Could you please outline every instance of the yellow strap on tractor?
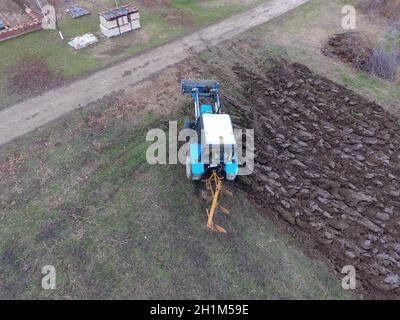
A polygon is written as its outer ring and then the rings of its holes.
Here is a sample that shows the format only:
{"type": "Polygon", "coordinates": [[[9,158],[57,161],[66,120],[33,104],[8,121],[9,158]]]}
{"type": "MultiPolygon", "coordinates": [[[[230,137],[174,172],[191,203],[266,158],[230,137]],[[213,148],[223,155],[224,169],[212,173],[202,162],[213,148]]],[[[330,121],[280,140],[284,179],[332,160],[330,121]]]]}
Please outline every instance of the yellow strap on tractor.
{"type": "Polygon", "coordinates": [[[218,176],[217,172],[213,171],[212,175],[206,180],[206,186],[208,190],[210,190],[212,197],[212,202],[210,210],[207,209],[208,220],[207,225],[210,229],[217,232],[226,233],[226,230],[222,227],[214,223],[213,219],[216,214],[218,208],[223,214],[229,214],[229,210],[223,207],[218,205],[219,196],[223,190],[226,195],[233,195],[230,191],[223,189],[222,184],[222,178],[218,176]]]}

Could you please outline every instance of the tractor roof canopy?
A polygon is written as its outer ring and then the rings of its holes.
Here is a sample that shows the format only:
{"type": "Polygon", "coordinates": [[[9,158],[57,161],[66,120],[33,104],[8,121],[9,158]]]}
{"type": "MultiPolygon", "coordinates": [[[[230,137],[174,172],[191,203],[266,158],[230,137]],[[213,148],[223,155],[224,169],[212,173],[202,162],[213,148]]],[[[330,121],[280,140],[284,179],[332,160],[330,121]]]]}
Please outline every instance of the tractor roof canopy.
{"type": "Polygon", "coordinates": [[[236,143],[231,120],[230,116],[226,114],[221,114],[205,113],[202,115],[203,133],[204,137],[203,144],[212,145],[235,145],[236,143]]]}

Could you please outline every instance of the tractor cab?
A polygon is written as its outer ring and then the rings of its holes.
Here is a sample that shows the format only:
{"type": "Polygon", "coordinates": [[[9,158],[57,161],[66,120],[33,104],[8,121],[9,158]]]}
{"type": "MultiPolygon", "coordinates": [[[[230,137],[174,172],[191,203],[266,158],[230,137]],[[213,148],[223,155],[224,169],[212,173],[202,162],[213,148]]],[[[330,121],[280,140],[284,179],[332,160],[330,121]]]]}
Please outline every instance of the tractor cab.
{"type": "Polygon", "coordinates": [[[198,139],[197,143],[191,144],[186,159],[186,170],[188,178],[192,180],[197,180],[206,179],[215,171],[219,176],[230,180],[234,180],[238,172],[238,164],[236,152],[236,142],[230,116],[222,113],[219,98],[219,85],[217,81],[209,80],[182,80],[182,93],[191,95],[194,101],[195,109],[195,120],[185,119],[185,128],[190,128],[196,130],[198,139]]]}

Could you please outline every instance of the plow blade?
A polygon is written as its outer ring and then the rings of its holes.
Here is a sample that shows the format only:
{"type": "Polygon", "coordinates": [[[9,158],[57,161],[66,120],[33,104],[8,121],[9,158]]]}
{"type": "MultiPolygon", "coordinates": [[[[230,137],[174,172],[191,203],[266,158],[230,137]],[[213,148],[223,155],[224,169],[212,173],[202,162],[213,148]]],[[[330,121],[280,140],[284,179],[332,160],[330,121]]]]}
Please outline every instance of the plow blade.
{"type": "Polygon", "coordinates": [[[223,194],[229,196],[229,197],[233,197],[233,193],[230,191],[224,188],[222,190],[223,194]]]}
{"type": "Polygon", "coordinates": [[[223,213],[227,215],[229,215],[230,211],[224,207],[220,206],[219,205],[219,210],[223,213]]]}
{"type": "Polygon", "coordinates": [[[218,225],[213,222],[213,216],[211,216],[211,211],[210,213],[207,209],[207,214],[209,218],[207,225],[207,227],[211,229],[212,231],[222,233],[227,233],[226,229],[218,225]]]}
{"type": "Polygon", "coordinates": [[[209,211],[207,208],[207,214],[208,218],[207,227],[216,232],[224,233],[228,232],[224,228],[214,223],[214,218],[218,210],[222,213],[227,215],[229,214],[229,210],[222,206],[218,204],[219,198],[221,193],[226,193],[224,194],[233,195],[230,191],[223,189],[222,184],[222,180],[214,170],[212,174],[206,181],[206,188],[211,192],[212,200],[211,207],[209,211]]]}

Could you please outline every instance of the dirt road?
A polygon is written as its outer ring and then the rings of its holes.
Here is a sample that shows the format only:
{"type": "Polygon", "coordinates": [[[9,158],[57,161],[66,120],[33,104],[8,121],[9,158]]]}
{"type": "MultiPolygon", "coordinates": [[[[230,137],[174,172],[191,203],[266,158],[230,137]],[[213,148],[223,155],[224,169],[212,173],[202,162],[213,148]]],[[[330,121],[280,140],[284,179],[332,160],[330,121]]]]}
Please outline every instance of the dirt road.
{"type": "Polygon", "coordinates": [[[45,124],[75,109],[82,107],[113,92],[128,89],[147,77],[181,61],[205,49],[209,46],[214,46],[223,41],[231,38],[253,27],[268,21],[285,13],[309,1],[309,0],[272,0],[268,2],[242,14],[237,15],[161,46],[134,57],[129,60],[117,65],[100,71],[84,79],[72,83],[64,87],[58,88],[8,108],[0,112],[0,146],[45,124]]]}

